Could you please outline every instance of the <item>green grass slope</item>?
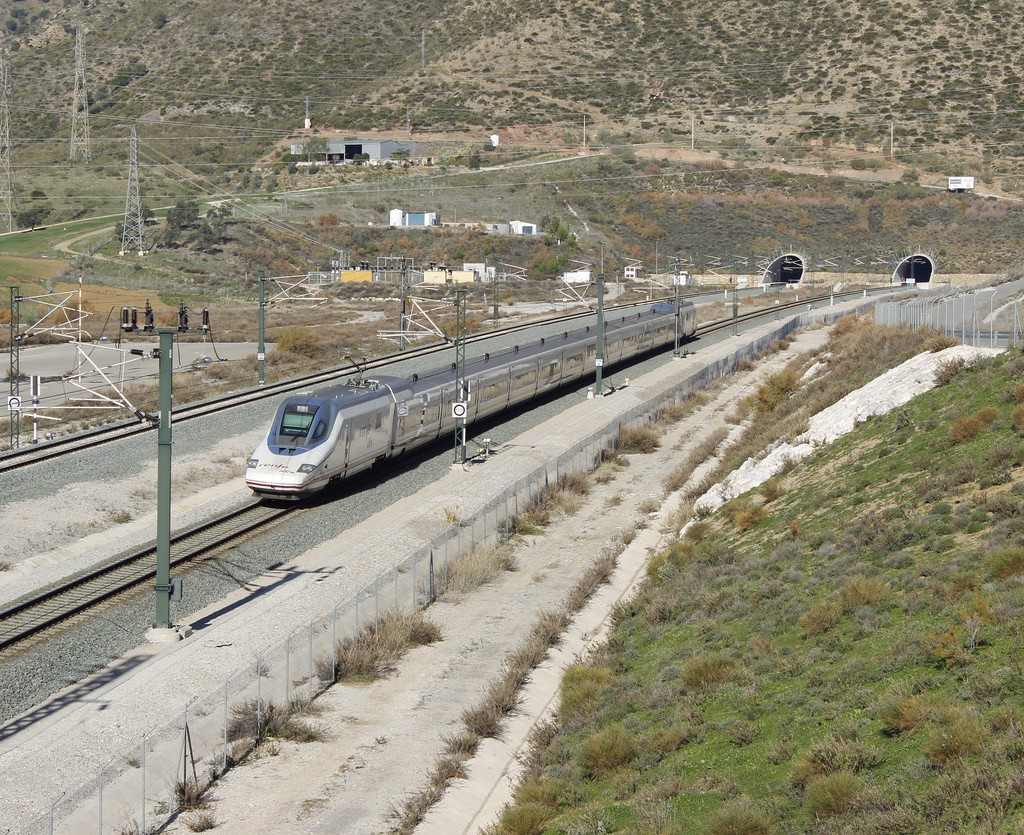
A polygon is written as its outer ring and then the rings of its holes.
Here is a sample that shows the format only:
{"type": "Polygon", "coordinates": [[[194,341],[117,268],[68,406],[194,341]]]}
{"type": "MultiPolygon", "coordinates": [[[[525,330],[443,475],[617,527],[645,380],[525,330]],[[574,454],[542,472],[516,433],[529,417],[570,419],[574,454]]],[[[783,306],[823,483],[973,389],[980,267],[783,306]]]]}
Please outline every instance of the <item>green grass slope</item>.
{"type": "MultiPolygon", "coordinates": [[[[943,368],[945,384],[830,445],[757,494],[741,497],[690,529],[687,537],[654,561],[643,593],[617,612],[617,626],[608,643],[590,662],[569,669],[557,722],[546,730],[513,806],[495,832],[767,833],[771,832],[932,833],[1017,832],[1024,826],[1024,719],[1020,616],[1024,611],[1024,384],[1024,357],[1015,352],[967,369],[943,368]]],[[[780,399],[766,389],[752,408],[764,422],[795,420],[829,383],[827,376],[780,399]]],[[[877,338],[871,327],[838,333],[829,349],[835,375],[858,362],[839,350],[877,338]]]]}

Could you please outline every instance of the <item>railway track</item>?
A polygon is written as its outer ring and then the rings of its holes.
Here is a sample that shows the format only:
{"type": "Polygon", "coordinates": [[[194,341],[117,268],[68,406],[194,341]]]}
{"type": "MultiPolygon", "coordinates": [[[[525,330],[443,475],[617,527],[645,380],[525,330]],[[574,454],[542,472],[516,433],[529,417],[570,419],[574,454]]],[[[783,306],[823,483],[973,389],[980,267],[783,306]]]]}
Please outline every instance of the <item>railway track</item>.
{"type": "MultiPolygon", "coordinates": [[[[0,658],[16,646],[23,647],[29,640],[95,606],[156,577],[156,546],[153,545],[51,587],[0,611],[0,658]]],[[[285,516],[301,509],[297,506],[269,506],[254,502],[188,529],[173,537],[171,543],[171,567],[201,558],[225,543],[268,526],[285,516]]]]}
{"type": "MultiPolygon", "coordinates": [[[[359,367],[349,364],[293,378],[183,406],[174,410],[171,421],[176,424],[195,419],[253,402],[335,382],[354,373],[378,370],[397,362],[429,356],[452,348],[451,343],[446,342],[411,348],[372,359],[359,367]]],[[[52,440],[43,444],[26,446],[0,454],[0,474],[65,455],[94,448],[103,444],[151,431],[153,427],[149,422],[126,421],[52,440]]],[[[504,335],[509,335],[540,326],[582,319],[593,315],[593,311],[588,310],[548,319],[519,324],[469,337],[467,342],[471,344],[504,335]]],[[[827,298],[845,298],[862,295],[863,289],[826,296],[807,297],[803,301],[783,303],[769,310],[749,312],[737,318],[741,322],[786,310],[801,309],[809,303],[819,302],[827,298]]],[[[648,305],[655,301],[672,301],[667,298],[608,307],[607,315],[648,305]]],[[[880,288],[872,292],[891,292],[892,288],[880,288]]]]}
{"type": "MultiPolygon", "coordinates": [[[[0,611],[0,657],[21,649],[32,640],[90,608],[155,577],[155,545],[68,580],[0,611]]],[[[254,502],[222,516],[209,520],[174,537],[171,544],[171,567],[202,557],[226,542],[264,527],[286,515],[301,509],[301,505],[269,506],[254,502]]],[[[794,308],[804,308],[816,300],[805,299],[766,310],[748,312],[733,318],[715,321],[698,327],[696,338],[743,326],[794,308]]],[[[311,375],[298,385],[295,380],[255,392],[246,392],[251,398],[278,395],[289,390],[308,386],[313,378],[325,381],[338,374],[338,368],[319,375],[311,375]]],[[[115,436],[95,441],[79,449],[113,440],[115,436]]],[[[402,352],[400,359],[407,359],[411,352],[402,352]]],[[[232,405],[247,401],[234,398],[232,405]]],[[[73,451],[65,448],[59,455],[73,451]]],[[[347,368],[340,373],[350,372],[355,369],[347,368]]],[[[197,409],[210,404],[197,404],[197,409]]]]}
{"type": "MultiPolygon", "coordinates": [[[[426,357],[451,349],[452,343],[444,342],[408,348],[402,351],[375,358],[359,366],[348,364],[238,392],[175,408],[171,422],[177,424],[257,401],[336,382],[355,373],[378,370],[397,362],[426,357]]],[[[103,444],[151,431],[154,427],[148,422],[124,421],[118,423],[78,433],[37,445],[25,446],[0,454],[0,474],[33,464],[76,452],[91,449],[103,444]]],[[[510,335],[539,326],[572,321],[594,315],[588,310],[549,319],[518,324],[468,337],[467,342],[471,344],[504,335],[510,335]]],[[[647,306],[651,302],[637,302],[608,308],[609,315],[640,306],[647,306]]]]}

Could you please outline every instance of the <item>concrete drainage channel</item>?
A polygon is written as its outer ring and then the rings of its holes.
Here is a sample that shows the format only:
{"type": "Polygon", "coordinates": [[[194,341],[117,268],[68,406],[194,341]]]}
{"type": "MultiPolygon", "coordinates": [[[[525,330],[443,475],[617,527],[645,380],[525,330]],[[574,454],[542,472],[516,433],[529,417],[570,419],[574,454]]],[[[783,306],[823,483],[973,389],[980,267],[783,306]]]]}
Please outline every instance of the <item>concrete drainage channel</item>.
{"type": "MultiPolygon", "coordinates": [[[[741,361],[756,356],[773,343],[812,320],[829,321],[864,305],[859,301],[756,328],[745,344],[727,347],[728,341],[702,349],[699,358],[669,363],[607,397],[577,405],[558,418],[525,434],[510,448],[465,472],[459,470],[387,511],[387,525],[369,520],[346,533],[344,547],[331,543],[329,561],[340,565],[371,548],[406,554],[400,563],[358,591],[333,603],[328,582],[309,587],[324,590],[319,617],[297,620],[291,611],[278,613],[277,633],[288,637],[257,651],[255,661],[220,666],[221,671],[234,670],[219,687],[185,704],[168,703],[165,722],[156,729],[139,728],[132,748],[104,741],[93,727],[88,747],[70,738],[64,743],[80,751],[91,749],[98,769],[94,779],[50,800],[49,812],[40,817],[38,800],[23,819],[37,822],[23,831],[48,831],[51,820],[59,822],[59,831],[118,830],[127,817],[151,827],[174,811],[174,783],[191,777],[198,762],[201,774],[225,763],[226,729],[233,706],[254,700],[282,705],[312,698],[323,689],[316,672],[317,659],[332,656],[335,643],[353,635],[386,614],[428,605],[437,579],[451,563],[478,546],[494,544],[507,536],[513,519],[531,498],[569,473],[592,469],[623,426],[637,426],[657,417],[660,410],[732,372],[741,361]],[[457,522],[449,522],[452,507],[459,508],[457,522]]],[[[147,661],[153,680],[172,676],[176,665],[201,662],[202,644],[192,639],[147,661]]],[[[629,549],[628,561],[643,560],[646,547],[629,549]]],[[[244,643],[228,634],[221,638],[218,625],[216,641],[244,643]]],[[[152,694],[138,694],[134,698],[151,700],[152,694]]],[[[637,538],[644,543],[653,530],[637,538]]],[[[50,752],[59,763],[60,751],[50,752]]]]}

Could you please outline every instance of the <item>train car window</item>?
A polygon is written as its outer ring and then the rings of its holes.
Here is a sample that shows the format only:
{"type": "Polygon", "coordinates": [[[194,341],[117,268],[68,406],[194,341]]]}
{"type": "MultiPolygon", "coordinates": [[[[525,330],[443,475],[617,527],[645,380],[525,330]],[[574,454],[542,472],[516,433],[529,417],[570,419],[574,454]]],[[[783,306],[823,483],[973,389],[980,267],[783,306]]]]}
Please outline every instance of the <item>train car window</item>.
{"type": "Polygon", "coordinates": [[[326,430],[327,426],[325,421],[322,420],[318,422],[314,432],[313,438],[314,440],[319,439],[323,436],[326,430]]]}
{"type": "Polygon", "coordinates": [[[288,409],[282,416],[280,429],[278,434],[290,437],[305,437],[308,433],[314,418],[314,413],[302,413],[288,409]]]}

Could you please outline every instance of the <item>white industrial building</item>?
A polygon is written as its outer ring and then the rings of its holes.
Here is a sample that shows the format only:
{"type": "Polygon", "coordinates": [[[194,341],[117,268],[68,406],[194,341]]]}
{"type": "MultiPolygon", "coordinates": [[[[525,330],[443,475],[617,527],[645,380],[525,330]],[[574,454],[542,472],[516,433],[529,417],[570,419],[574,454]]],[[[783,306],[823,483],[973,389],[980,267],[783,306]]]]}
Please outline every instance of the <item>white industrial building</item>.
{"type": "MultiPolygon", "coordinates": [[[[427,155],[427,148],[420,143],[391,140],[329,140],[325,142],[314,139],[309,141],[316,143],[322,149],[316,155],[315,162],[340,163],[359,161],[364,161],[370,164],[378,164],[392,160],[396,152],[405,152],[401,156],[411,161],[428,164],[432,161],[427,155]]],[[[291,154],[299,157],[307,154],[307,143],[293,143],[290,147],[291,154]]]]}
{"type": "Polygon", "coordinates": [[[435,227],[441,225],[441,219],[439,214],[435,212],[408,212],[402,209],[396,208],[389,211],[389,226],[394,227],[435,227]]]}

